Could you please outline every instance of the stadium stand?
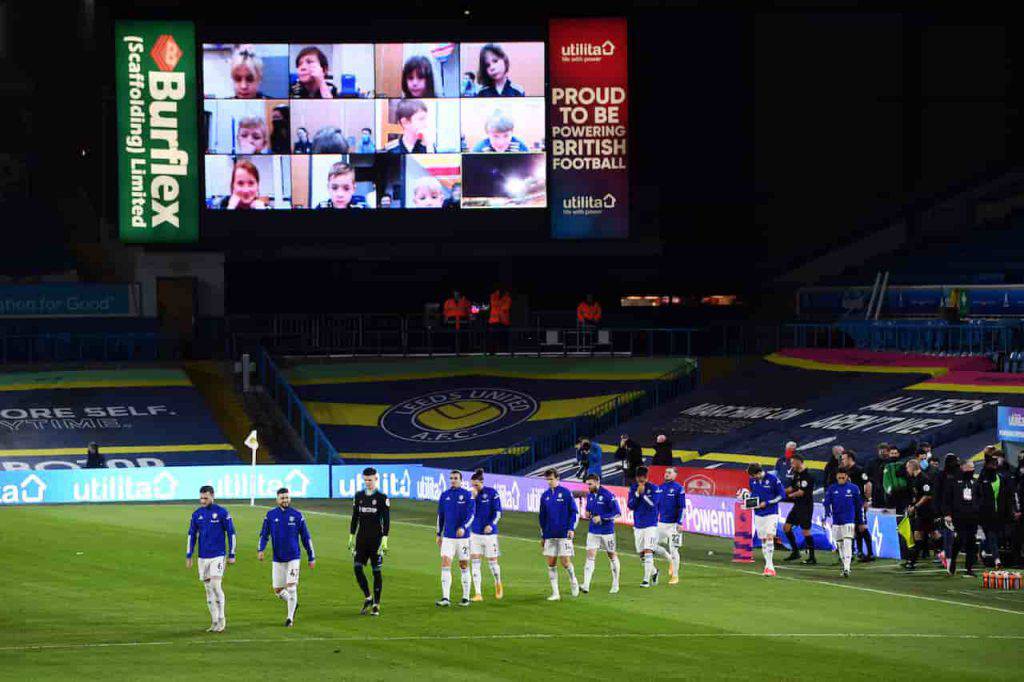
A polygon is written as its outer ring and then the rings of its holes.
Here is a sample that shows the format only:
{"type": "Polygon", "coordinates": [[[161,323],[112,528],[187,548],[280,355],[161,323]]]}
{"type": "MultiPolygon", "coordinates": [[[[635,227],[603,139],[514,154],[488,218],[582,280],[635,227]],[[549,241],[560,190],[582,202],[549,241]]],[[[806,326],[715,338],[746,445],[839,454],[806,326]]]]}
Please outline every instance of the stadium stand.
{"type": "MultiPolygon", "coordinates": [[[[623,432],[644,446],[647,457],[657,434],[666,434],[672,442],[676,460],[693,467],[738,469],[753,461],[772,466],[789,440],[795,440],[812,470],[822,471],[835,444],[857,452],[859,464],[866,465],[875,457],[877,443],[884,441],[905,450],[928,441],[936,452],[974,456],[993,442],[997,405],[1024,405],[1024,380],[1018,375],[996,372],[989,357],[946,357],[853,350],[789,349],[769,356],[742,361],[734,374],[710,382],[653,411],[594,435],[607,454],[614,451],[623,432]]],[[[571,450],[565,450],[531,468],[527,473],[535,475],[550,465],[570,474],[576,460],[571,450]]],[[[605,455],[606,474],[612,482],[621,480],[621,469],[605,455]]]]}
{"type": "Polygon", "coordinates": [[[672,358],[589,359],[469,357],[295,365],[285,372],[303,402],[345,462],[388,461],[428,461],[439,466],[469,466],[503,451],[507,446],[548,432],[597,407],[617,399],[628,403],[646,384],[689,363],[672,358]]]}
{"type": "Polygon", "coordinates": [[[0,469],[74,468],[85,465],[87,445],[96,442],[107,466],[143,466],[217,464],[238,464],[235,447],[228,441],[200,393],[181,368],[101,369],[0,373],[0,469]]]}

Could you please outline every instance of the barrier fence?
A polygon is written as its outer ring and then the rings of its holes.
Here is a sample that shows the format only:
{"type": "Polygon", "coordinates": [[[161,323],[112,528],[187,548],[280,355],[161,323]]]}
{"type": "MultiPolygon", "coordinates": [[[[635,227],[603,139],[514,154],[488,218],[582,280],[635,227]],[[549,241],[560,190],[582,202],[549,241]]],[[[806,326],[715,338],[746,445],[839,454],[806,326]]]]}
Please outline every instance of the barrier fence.
{"type": "Polygon", "coordinates": [[[656,379],[644,389],[627,393],[596,406],[577,416],[550,433],[524,440],[510,446],[502,452],[488,458],[481,464],[485,469],[501,474],[510,474],[524,469],[555,454],[573,447],[580,436],[595,436],[676,397],[697,385],[699,366],[695,360],[693,366],[673,371],[656,379]]]}
{"type": "Polygon", "coordinates": [[[268,353],[263,347],[257,347],[256,352],[257,382],[265,389],[289,424],[300,438],[315,463],[322,464],[338,463],[343,461],[336,450],[319,425],[313,418],[268,353]]]}
{"type": "MultiPolygon", "coordinates": [[[[226,466],[160,467],[26,471],[0,471],[0,506],[26,506],[48,504],[137,503],[197,500],[200,486],[212,484],[220,500],[255,498],[271,500],[279,487],[288,487],[294,500],[313,499],[351,498],[362,486],[361,473],[364,465],[230,465],[226,466]]],[[[434,501],[449,487],[448,470],[411,464],[377,466],[381,490],[391,498],[434,501]]],[[[686,532],[732,539],[735,531],[733,516],[735,497],[688,494],[683,520],[686,532]]],[[[544,479],[490,474],[485,481],[498,491],[504,510],[536,513],[547,484],[544,479]]],[[[895,515],[870,509],[867,520],[877,555],[884,558],[899,558],[899,544],[895,515]]],[[[830,527],[823,518],[820,504],[814,506],[815,537],[830,543],[830,527]]],[[[617,522],[632,526],[632,516],[626,504],[627,489],[615,486],[608,487],[618,497],[624,514],[617,522]]],[[[583,492],[584,485],[565,481],[564,486],[574,492],[583,492]]],[[[466,471],[463,478],[468,483],[470,472],[466,471]]],[[[577,497],[577,503],[582,505],[583,497],[577,497]]]]}

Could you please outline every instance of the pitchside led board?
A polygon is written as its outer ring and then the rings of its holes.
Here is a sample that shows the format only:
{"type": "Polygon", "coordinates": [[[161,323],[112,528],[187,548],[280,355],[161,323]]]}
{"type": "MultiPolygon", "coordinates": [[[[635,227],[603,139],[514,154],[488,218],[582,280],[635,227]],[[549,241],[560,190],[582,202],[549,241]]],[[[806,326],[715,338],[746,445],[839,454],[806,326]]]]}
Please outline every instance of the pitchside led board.
{"type": "Polygon", "coordinates": [[[116,94],[118,130],[119,194],[119,231],[122,241],[138,243],[190,243],[198,239],[198,148],[195,40],[193,25],[189,22],[121,21],[115,26],[116,94]]]}
{"type": "Polygon", "coordinates": [[[550,91],[546,84],[546,55],[543,41],[507,41],[492,35],[478,42],[356,43],[303,43],[301,36],[281,43],[197,43],[191,22],[118,22],[116,29],[120,234],[126,242],[195,242],[198,238],[199,204],[212,211],[398,209],[518,209],[550,206],[553,238],[620,238],[628,235],[626,20],[622,19],[553,20],[550,26],[550,91]],[[549,144],[553,145],[551,157],[552,187],[549,191],[549,144]]]}
{"type": "Polygon", "coordinates": [[[552,236],[556,238],[622,238],[628,236],[628,107],[627,24],[624,18],[560,19],[551,21],[549,31],[549,53],[551,92],[549,110],[552,167],[551,186],[551,214],[552,236]]]}

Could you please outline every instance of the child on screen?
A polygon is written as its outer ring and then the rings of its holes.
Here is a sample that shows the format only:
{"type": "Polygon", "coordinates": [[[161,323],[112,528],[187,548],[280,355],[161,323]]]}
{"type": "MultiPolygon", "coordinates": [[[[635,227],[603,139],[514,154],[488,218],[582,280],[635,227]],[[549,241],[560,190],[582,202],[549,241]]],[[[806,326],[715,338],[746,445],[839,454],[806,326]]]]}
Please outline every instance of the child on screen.
{"type": "Polygon", "coordinates": [[[403,68],[401,80],[402,84],[403,96],[407,98],[436,98],[431,64],[429,59],[423,56],[413,56],[406,61],[403,68]]]}
{"type": "Polygon", "coordinates": [[[263,63],[261,58],[252,51],[250,46],[241,46],[233,54],[230,61],[230,74],[234,89],[234,98],[241,99],[253,99],[264,98],[264,94],[260,90],[263,74],[263,63]]]}
{"type": "Polygon", "coordinates": [[[434,176],[428,175],[420,178],[415,182],[413,189],[413,199],[412,203],[414,208],[441,208],[444,203],[444,191],[440,182],[434,176]]]}
{"type": "Polygon", "coordinates": [[[339,97],[336,86],[328,79],[329,69],[327,57],[320,49],[314,46],[309,46],[302,49],[296,57],[295,64],[297,71],[297,81],[291,85],[290,97],[296,99],[331,99],[339,97]]]}
{"type": "Polygon", "coordinates": [[[355,169],[346,162],[337,162],[332,165],[328,174],[328,186],[330,197],[317,205],[317,209],[343,209],[366,208],[366,204],[360,200],[352,201],[356,186],[355,177],[355,169]]]}
{"type": "Polygon", "coordinates": [[[261,154],[269,151],[268,147],[269,141],[266,125],[262,118],[254,117],[244,117],[239,121],[236,136],[236,152],[242,154],[261,154]]]}
{"type": "Polygon", "coordinates": [[[521,97],[526,95],[523,89],[513,84],[509,78],[510,61],[504,50],[498,45],[490,43],[483,46],[480,51],[478,71],[478,82],[482,86],[476,96],[481,97],[521,97]]]}
{"type": "Polygon", "coordinates": [[[506,114],[500,110],[495,110],[485,123],[486,138],[473,147],[473,152],[529,152],[527,145],[513,135],[514,121],[506,114]]]}
{"type": "Polygon", "coordinates": [[[428,119],[428,112],[427,107],[422,101],[414,99],[403,99],[397,103],[395,117],[402,129],[402,136],[396,140],[390,141],[386,147],[387,153],[398,154],[423,153],[430,153],[430,150],[423,140],[423,133],[426,128],[428,119]]]}
{"type": "Polygon", "coordinates": [[[259,197],[259,171],[253,163],[247,160],[238,160],[232,169],[231,184],[231,194],[223,199],[220,204],[221,209],[233,210],[264,209],[268,207],[259,197]]]}

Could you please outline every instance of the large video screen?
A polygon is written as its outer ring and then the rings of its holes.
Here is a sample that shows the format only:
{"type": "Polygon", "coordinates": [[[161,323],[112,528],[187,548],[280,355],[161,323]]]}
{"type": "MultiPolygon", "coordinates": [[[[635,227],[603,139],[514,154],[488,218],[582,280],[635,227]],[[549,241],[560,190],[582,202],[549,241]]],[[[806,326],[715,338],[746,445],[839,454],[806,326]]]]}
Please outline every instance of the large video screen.
{"type": "Polygon", "coordinates": [[[545,45],[541,42],[438,43],[364,44],[203,44],[204,114],[201,133],[205,154],[205,206],[212,210],[478,209],[546,207],[547,201],[545,123],[545,45]]]}

